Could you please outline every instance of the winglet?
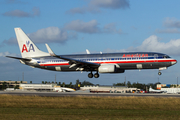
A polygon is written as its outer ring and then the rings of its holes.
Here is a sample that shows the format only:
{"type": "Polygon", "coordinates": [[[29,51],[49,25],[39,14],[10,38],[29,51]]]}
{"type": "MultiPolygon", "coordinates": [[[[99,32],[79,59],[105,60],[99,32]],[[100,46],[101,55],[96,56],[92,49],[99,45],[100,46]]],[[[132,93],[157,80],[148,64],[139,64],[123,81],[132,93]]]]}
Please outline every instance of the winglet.
{"type": "Polygon", "coordinates": [[[89,50],[87,48],[86,50],[87,54],[90,54],[89,50]]]}
{"type": "Polygon", "coordinates": [[[51,56],[56,56],[49,46],[48,44],[45,44],[48,51],[51,56]]]}

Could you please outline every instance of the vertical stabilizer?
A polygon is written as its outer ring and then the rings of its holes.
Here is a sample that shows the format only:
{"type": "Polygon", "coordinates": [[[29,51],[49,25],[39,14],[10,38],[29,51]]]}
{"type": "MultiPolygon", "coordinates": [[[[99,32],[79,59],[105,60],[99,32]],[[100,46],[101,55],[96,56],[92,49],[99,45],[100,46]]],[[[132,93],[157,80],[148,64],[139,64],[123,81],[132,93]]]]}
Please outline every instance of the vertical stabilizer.
{"type": "Polygon", "coordinates": [[[16,35],[18,43],[22,57],[23,58],[39,57],[42,56],[49,56],[49,54],[38,49],[37,47],[28,37],[22,30],[21,28],[14,28],[15,30],[16,35]]]}

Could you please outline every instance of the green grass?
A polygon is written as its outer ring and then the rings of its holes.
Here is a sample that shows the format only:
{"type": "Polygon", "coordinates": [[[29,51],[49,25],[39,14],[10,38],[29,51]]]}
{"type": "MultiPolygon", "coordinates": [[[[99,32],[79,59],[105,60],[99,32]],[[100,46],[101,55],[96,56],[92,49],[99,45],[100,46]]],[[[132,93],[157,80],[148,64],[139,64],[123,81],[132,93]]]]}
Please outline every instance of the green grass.
{"type": "Polygon", "coordinates": [[[180,98],[165,98],[143,97],[82,97],[50,97],[28,96],[18,96],[4,95],[0,95],[0,119],[12,119],[16,120],[23,119],[33,119],[37,120],[46,119],[50,120],[59,119],[87,119],[85,120],[92,119],[107,119],[111,120],[118,119],[116,120],[123,119],[137,119],[135,120],[143,119],[141,120],[148,119],[158,119],[156,120],[163,119],[180,119],[180,98]]]}

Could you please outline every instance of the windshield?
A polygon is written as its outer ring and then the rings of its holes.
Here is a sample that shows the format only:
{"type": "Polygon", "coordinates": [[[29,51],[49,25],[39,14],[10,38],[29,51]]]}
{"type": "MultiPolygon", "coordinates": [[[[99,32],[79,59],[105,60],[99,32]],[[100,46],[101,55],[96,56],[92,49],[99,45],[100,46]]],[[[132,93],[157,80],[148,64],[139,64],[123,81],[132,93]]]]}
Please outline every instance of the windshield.
{"type": "Polygon", "coordinates": [[[171,58],[167,55],[164,55],[163,58],[171,58]]]}

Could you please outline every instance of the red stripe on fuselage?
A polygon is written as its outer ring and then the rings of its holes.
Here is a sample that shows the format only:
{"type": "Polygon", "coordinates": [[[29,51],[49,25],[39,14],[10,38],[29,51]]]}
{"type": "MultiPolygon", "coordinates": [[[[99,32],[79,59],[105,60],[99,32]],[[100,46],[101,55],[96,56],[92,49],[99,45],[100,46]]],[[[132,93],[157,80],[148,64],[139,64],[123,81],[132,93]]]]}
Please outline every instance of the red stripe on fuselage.
{"type": "MultiPolygon", "coordinates": [[[[113,61],[99,62],[94,62],[92,63],[105,64],[114,64],[129,63],[155,63],[159,62],[157,63],[166,62],[178,62],[176,60],[172,59],[168,59],[162,60],[155,59],[151,60],[134,60],[136,61],[132,60],[127,60],[123,61],[125,60],[121,61],[113,61]]],[[[41,63],[38,65],[43,66],[60,66],[63,65],[61,66],[68,65],[69,65],[69,63],[41,63]]]]}
{"type": "Polygon", "coordinates": [[[70,64],[66,63],[51,63],[45,64],[47,63],[43,64],[38,64],[41,66],[58,66],[63,65],[61,66],[68,65],[70,64]]]}

